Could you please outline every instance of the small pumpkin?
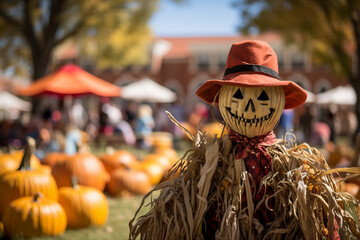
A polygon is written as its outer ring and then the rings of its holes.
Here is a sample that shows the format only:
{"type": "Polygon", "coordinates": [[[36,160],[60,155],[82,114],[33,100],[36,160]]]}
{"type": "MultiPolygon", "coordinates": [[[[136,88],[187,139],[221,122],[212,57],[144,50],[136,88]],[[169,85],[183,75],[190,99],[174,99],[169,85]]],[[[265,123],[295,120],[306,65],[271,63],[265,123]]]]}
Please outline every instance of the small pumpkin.
{"type": "Polygon", "coordinates": [[[156,154],[160,154],[163,155],[167,157],[171,166],[172,166],[177,162],[179,158],[177,153],[174,149],[170,148],[158,148],[154,150],[155,155],[156,154]]]}
{"type": "Polygon", "coordinates": [[[224,136],[227,132],[227,130],[224,125],[218,122],[211,122],[213,123],[208,123],[203,126],[201,130],[201,132],[209,134],[213,134],[218,136],[219,137],[220,137],[222,133],[224,136]]]}
{"type": "Polygon", "coordinates": [[[166,132],[153,132],[151,136],[152,142],[152,146],[155,148],[172,148],[173,145],[172,140],[172,136],[170,133],[166,132]]]}
{"type": "Polygon", "coordinates": [[[51,167],[53,167],[57,161],[61,161],[65,159],[67,156],[67,154],[60,152],[51,152],[46,154],[42,161],[42,164],[47,165],[51,167]]]}
{"type": "Polygon", "coordinates": [[[66,230],[67,220],[65,212],[61,205],[57,202],[53,200],[44,198],[42,194],[38,193],[30,197],[22,197],[14,200],[6,208],[4,216],[4,225],[5,235],[12,237],[22,237],[26,238],[48,236],[52,236],[62,234],[66,230]]]}
{"type": "Polygon", "coordinates": [[[356,198],[358,198],[360,193],[360,188],[357,184],[353,183],[347,183],[345,182],[340,185],[341,184],[338,184],[339,188],[341,185],[341,189],[343,192],[347,192],[349,193],[356,198]]]}
{"type": "Polygon", "coordinates": [[[4,154],[0,154],[0,175],[5,172],[11,171],[15,169],[19,166],[19,164],[14,157],[14,156],[8,153],[2,153],[4,154]]]}
{"type": "Polygon", "coordinates": [[[42,165],[35,170],[37,170],[46,174],[52,175],[51,174],[51,167],[46,165],[42,165]]]}
{"type": "MultiPolygon", "coordinates": [[[[143,161],[141,165],[141,170],[145,172],[149,177],[152,185],[156,185],[161,182],[161,181],[164,177],[165,172],[167,172],[164,168],[164,166],[157,161],[156,160],[156,159],[151,157],[147,157],[146,160],[143,161]]],[[[167,158],[161,155],[161,159],[166,159],[167,161],[167,158]]]]}
{"type": "MultiPolygon", "coordinates": [[[[181,122],[181,124],[191,135],[195,136],[197,132],[197,131],[196,127],[195,127],[189,123],[187,122],[181,122]]],[[[190,140],[189,139],[186,135],[187,134],[183,134],[183,136],[186,140],[190,140]]]]}
{"type": "Polygon", "coordinates": [[[140,163],[133,154],[127,151],[123,150],[115,150],[107,148],[107,153],[105,154],[100,155],[99,158],[103,163],[107,172],[110,174],[114,170],[118,168],[124,168],[139,169],[140,167],[140,163]]]}
{"type": "Polygon", "coordinates": [[[110,180],[106,187],[106,191],[110,194],[116,196],[122,196],[128,194],[141,195],[145,194],[151,190],[152,185],[150,181],[150,177],[145,172],[129,169],[118,168],[113,171],[110,175],[110,180]]]}
{"type": "Polygon", "coordinates": [[[164,171],[164,173],[165,175],[170,168],[172,166],[169,159],[166,155],[158,153],[152,153],[147,155],[146,155],[144,159],[143,160],[143,164],[147,163],[148,162],[152,162],[156,163],[162,167],[164,171]]]}
{"type": "Polygon", "coordinates": [[[74,176],[77,178],[80,185],[88,186],[96,188],[103,192],[106,183],[109,179],[109,175],[106,170],[102,162],[94,155],[90,153],[78,153],[67,157],[62,161],[56,162],[52,169],[52,174],[54,177],[59,188],[60,187],[71,187],[71,177],[74,176]]]}
{"type": "Polygon", "coordinates": [[[68,221],[68,228],[83,228],[91,226],[100,226],[104,225],[107,220],[108,216],[109,208],[107,200],[104,194],[96,188],[78,185],[77,182],[76,177],[72,177],[72,187],[63,187],[59,188],[59,202],[63,207],[66,213],[68,221]]]}
{"type": "Polygon", "coordinates": [[[43,171],[36,169],[32,169],[30,165],[30,160],[33,152],[35,148],[35,140],[28,136],[22,160],[18,169],[13,171],[10,171],[3,174],[0,179],[0,191],[1,195],[0,200],[0,218],[3,216],[5,209],[10,202],[17,198],[27,196],[33,196],[35,193],[40,192],[47,198],[56,201],[58,198],[58,191],[57,186],[55,180],[52,175],[43,172],[43,171]]]}

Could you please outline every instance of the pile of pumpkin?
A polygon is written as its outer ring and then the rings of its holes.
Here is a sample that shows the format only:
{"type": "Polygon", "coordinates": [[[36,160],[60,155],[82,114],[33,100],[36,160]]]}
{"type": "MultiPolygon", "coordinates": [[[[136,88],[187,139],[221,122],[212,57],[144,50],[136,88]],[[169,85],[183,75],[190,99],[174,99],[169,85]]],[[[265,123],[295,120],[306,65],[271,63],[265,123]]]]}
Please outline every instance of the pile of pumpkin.
{"type": "Polygon", "coordinates": [[[154,142],[154,150],[144,158],[140,163],[135,156],[128,151],[120,150],[105,153],[98,156],[88,152],[80,152],[71,156],[61,153],[48,153],[41,162],[33,154],[36,144],[34,139],[28,138],[27,143],[24,150],[0,154],[0,229],[6,236],[15,237],[28,237],[51,236],[61,234],[68,228],[83,228],[91,226],[103,226],[107,220],[109,209],[108,203],[104,192],[114,196],[118,196],[144,194],[151,190],[152,186],[157,184],[165,178],[168,171],[178,158],[176,151],[172,149],[172,142],[159,139],[154,142]]]}

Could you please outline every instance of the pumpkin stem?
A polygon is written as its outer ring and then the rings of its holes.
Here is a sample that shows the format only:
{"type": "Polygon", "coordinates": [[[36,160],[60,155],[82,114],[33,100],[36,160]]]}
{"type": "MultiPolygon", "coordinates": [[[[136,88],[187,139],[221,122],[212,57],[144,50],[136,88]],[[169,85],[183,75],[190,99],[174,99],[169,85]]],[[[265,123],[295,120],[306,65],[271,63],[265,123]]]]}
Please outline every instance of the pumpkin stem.
{"type": "Polygon", "coordinates": [[[76,145],[76,152],[79,153],[89,153],[90,151],[89,147],[85,142],[84,144],[81,140],[77,142],[76,145]]]}
{"type": "Polygon", "coordinates": [[[115,150],[113,146],[107,146],[105,152],[106,150],[106,154],[111,155],[113,155],[115,152],[115,150]]]}
{"type": "Polygon", "coordinates": [[[77,177],[73,175],[71,177],[71,181],[72,187],[76,189],[79,188],[78,181],[77,177]]]}
{"type": "Polygon", "coordinates": [[[16,170],[31,170],[31,164],[30,166],[31,161],[31,157],[35,149],[36,143],[33,137],[27,137],[26,140],[26,144],[24,150],[22,159],[19,168],[16,170]]]}
{"type": "Polygon", "coordinates": [[[37,202],[39,198],[43,197],[43,194],[41,192],[37,192],[33,197],[33,201],[36,202],[37,202]]]}

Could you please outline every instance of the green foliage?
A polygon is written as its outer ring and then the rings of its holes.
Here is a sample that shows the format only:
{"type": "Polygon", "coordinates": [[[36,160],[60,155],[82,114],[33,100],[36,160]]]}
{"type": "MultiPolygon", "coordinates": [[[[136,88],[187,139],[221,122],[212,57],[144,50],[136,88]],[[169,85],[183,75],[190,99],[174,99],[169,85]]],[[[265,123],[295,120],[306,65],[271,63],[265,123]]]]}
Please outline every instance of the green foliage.
{"type": "Polygon", "coordinates": [[[350,77],[352,72],[351,57],[352,50],[348,48],[353,48],[356,40],[356,31],[360,32],[360,29],[354,29],[354,20],[359,22],[360,2],[358,1],[320,0],[313,1],[305,0],[238,0],[235,4],[238,8],[245,23],[240,28],[241,31],[248,32],[255,29],[261,31],[276,31],[283,35],[287,42],[296,42],[300,47],[310,49],[314,56],[314,63],[330,64],[334,71],[343,73],[350,77]]]}
{"type": "Polygon", "coordinates": [[[54,48],[68,39],[72,39],[81,46],[81,53],[87,56],[99,58],[99,62],[101,66],[125,65],[131,63],[147,63],[144,57],[146,44],[151,37],[151,33],[147,26],[147,22],[156,9],[158,0],[113,0],[109,1],[93,0],[15,0],[11,1],[0,0],[0,53],[2,57],[0,64],[0,69],[5,69],[10,66],[18,70],[26,68],[33,70],[33,79],[37,79],[45,74],[48,66],[51,61],[54,48]],[[94,49],[89,50],[89,46],[94,49]]]}

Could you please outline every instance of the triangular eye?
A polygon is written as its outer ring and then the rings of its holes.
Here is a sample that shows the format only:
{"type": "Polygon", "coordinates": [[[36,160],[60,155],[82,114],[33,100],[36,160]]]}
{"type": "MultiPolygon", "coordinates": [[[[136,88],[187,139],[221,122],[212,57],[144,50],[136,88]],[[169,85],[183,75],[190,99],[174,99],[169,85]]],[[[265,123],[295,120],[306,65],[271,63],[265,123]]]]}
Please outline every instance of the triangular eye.
{"type": "Polygon", "coordinates": [[[239,88],[233,96],[235,98],[239,99],[243,99],[243,96],[240,90],[239,88]]]}
{"type": "Polygon", "coordinates": [[[263,90],[260,95],[257,99],[257,100],[264,101],[269,100],[269,98],[264,90],[263,90]]]}

